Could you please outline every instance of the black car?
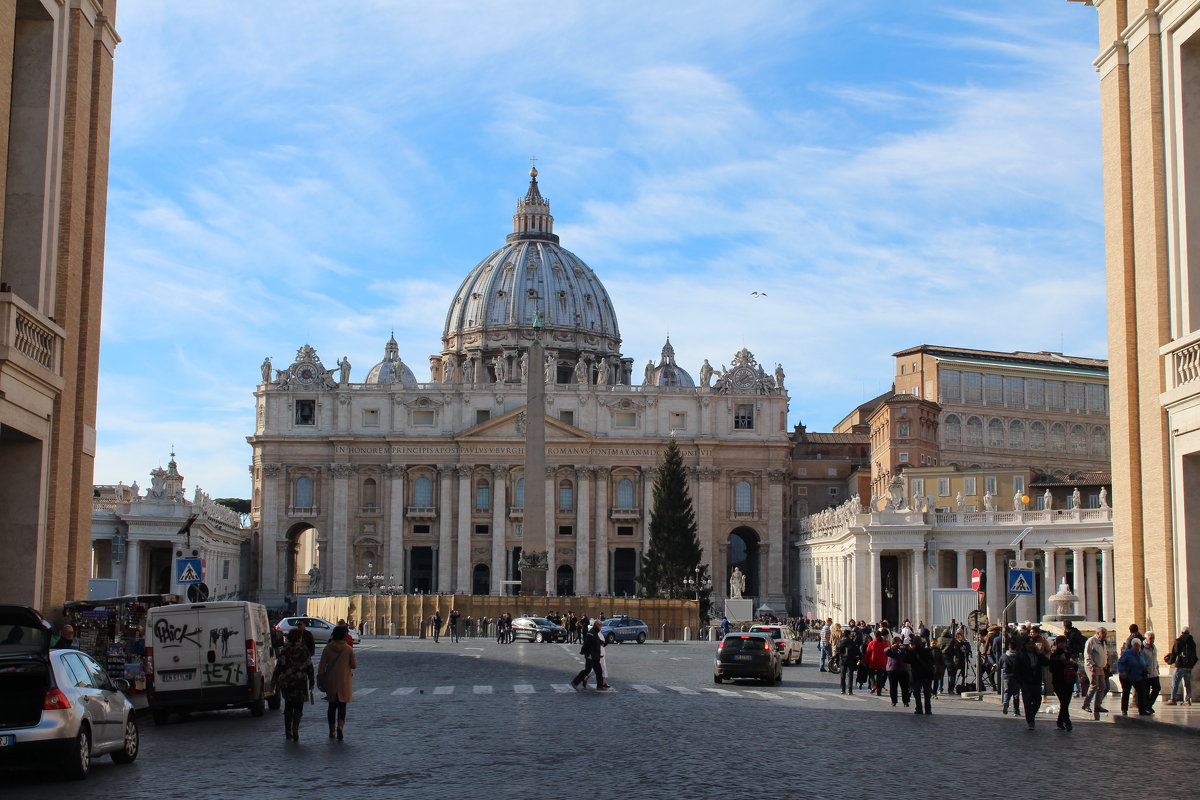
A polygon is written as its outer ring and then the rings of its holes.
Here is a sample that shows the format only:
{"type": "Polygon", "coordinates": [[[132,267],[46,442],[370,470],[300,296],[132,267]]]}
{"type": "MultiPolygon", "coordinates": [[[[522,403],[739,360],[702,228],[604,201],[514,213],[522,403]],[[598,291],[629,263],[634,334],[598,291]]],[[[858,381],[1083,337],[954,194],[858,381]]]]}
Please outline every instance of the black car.
{"type": "Polygon", "coordinates": [[[770,684],[779,684],[782,679],[782,667],[780,655],[769,633],[746,632],[727,634],[719,644],[714,667],[714,682],[719,684],[726,679],[758,679],[770,684]]]}
{"type": "Polygon", "coordinates": [[[512,620],[512,636],[514,640],[523,638],[535,643],[554,642],[567,642],[567,632],[563,627],[554,623],[543,617],[520,617],[512,620]]]}

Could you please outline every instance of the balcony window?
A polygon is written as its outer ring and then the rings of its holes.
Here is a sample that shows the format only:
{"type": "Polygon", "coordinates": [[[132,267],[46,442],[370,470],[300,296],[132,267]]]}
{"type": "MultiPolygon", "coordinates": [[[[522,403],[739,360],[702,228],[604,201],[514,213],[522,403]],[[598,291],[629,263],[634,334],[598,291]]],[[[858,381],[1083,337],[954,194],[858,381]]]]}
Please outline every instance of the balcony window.
{"type": "Polygon", "coordinates": [[[735,511],[739,513],[749,513],[753,512],[753,490],[751,484],[747,481],[742,480],[735,485],[735,511]]]}
{"type": "Polygon", "coordinates": [[[573,500],[573,486],[570,481],[564,480],[560,482],[558,492],[558,509],[561,511],[569,511],[574,509],[573,500]]]}
{"type": "Polygon", "coordinates": [[[414,483],[413,492],[414,499],[413,504],[418,507],[433,507],[432,492],[432,480],[428,477],[423,476],[417,478],[414,483]]]}
{"type": "Polygon", "coordinates": [[[617,499],[616,508],[621,509],[630,509],[634,508],[634,485],[632,480],[625,478],[618,481],[617,492],[617,499]]]}

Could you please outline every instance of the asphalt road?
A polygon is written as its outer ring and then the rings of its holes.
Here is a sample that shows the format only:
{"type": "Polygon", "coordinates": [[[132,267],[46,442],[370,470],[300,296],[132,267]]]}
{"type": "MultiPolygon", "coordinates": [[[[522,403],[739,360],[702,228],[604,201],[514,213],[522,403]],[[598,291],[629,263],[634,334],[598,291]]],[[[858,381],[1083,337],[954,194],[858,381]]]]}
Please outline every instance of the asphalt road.
{"type": "Polygon", "coordinates": [[[609,646],[607,658],[614,692],[575,692],[567,685],[582,663],[576,645],[497,644],[484,638],[450,643],[443,641],[369,640],[358,647],[359,664],[344,742],[328,739],[322,704],[307,707],[299,744],[284,740],[281,711],[256,719],[241,710],[178,716],[161,728],[142,717],[142,753],[132,766],[98,759],[88,780],[76,785],[37,770],[6,772],[0,779],[0,798],[243,798],[539,798],[617,794],[624,797],[915,797],[992,798],[1012,791],[1014,781],[1033,780],[1027,791],[1074,795],[1086,784],[1111,796],[1164,797],[1190,763],[1190,740],[1078,717],[1074,733],[1062,733],[1047,716],[1033,732],[991,704],[948,698],[935,700],[933,716],[917,716],[883,698],[840,695],[835,676],[817,671],[810,646],[803,665],[786,667],[781,686],[712,683],[712,644],[684,643],[609,646]]]}

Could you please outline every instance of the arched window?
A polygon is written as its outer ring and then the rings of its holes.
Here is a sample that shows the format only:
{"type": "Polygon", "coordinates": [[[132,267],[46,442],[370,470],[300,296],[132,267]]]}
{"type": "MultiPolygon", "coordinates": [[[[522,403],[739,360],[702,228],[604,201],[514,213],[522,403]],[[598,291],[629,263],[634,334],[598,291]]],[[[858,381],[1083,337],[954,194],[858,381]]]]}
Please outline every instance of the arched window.
{"type": "Polygon", "coordinates": [[[1025,427],[1023,422],[1019,420],[1014,420],[1009,424],[1008,439],[1008,447],[1014,449],[1024,449],[1025,443],[1025,427]]]}
{"type": "Polygon", "coordinates": [[[735,511],[748,513],[753,511],[753,489],[751,483],[745,480],[735,483],[735,511]]]}
{"type": "Polygon", "coordinates": [[[1083,425],[1075,425],[1071,428],[1070,437],[1070,452],[1077,453],[1087,453],[1087,436],[1083,425]]]}
{"type": "Polygon", "coordinates": [[[564,511],[569,511],[574,509],[574,496],[572,483],[568,480],[563,480],[559,482],[558,493],[558,509],[564,511]]]}
{"type": "Polygon", "coordinates": [[[368,478],[363,481],[362,490],[362,507],[367,508],[376,508],[378,503],[377,494],[377,481],[373,478],[368,478]]]}
{"type": "Polygon", "coordinates": [[[514,489],[513,508],[523,509],[525,506],[525,481],[523,477],[519,477],[516,482],[514,489]]]}
{"type": "Polygon", "coordinates": [[[966,428],[966,444],[970,446],[982,446],[983,442],[983,424],[981,418],[972,416],[967,419],[966,428]]]}
{"type": "Polygon", "coordinates": [[[942,427],[944,443],[948,445],[957,445],[961,443],[962,431],[962,425],[961,420],[956,414],[951,414],[946,417],[942,427]]]}
{"type": "Polygon", "coordinates": [[[1039,450],[1045,449],[1046,443],[1046,432],[1044,423],[1036,421],[1031,423],[1029,431],[1030,449],[1039,450]]]}
{"type": "Polygon", "coordinates": [[[1108,451],[1108,437],[1104,428],[1098,426],[1092,428],[1090,444],[1090,455],[1105,456],[1108,451]]]}
{"type": "Polygon", "coordinates": [[[304,508],[309,508],[313,506],[313,482],[311,478],[306,476],[301,476],[295,480],[294,499],[294,506],[304,508]]]}
{"type": "Polygon", "coordinates": [[[1049,449],[1058,452],[1064,452],[1066,447],[1066,429],[1064,425],[1060,423],[1054,423],[1051,427],[1049,433],[1049,449]]]}
{"type": "Polygon", "coordinates": [[[1004,426],[1000,419],[992,418],[988,424],[988,428],[987,447],[1003,448],[1004,444],[1004,426]]]}
{"type": "Polygon", "coordinates": [[[482,479],[475,482],[475,509],[490,509],[490,483],[486,480],[482,479]]]}
{"type": "Polygon", "coordinates": [[[616,507],[619,509],[630,509],[634,508],[634,485],[632,479],[624,478],[618,482],[617,489],[617,500],[616,507]]]}
{"type": "Polygon", "coordinates": [[[415,479],[413,491],[414,495],[413,503],[415,507],[429,508],[433,506],[432,493],[432,480],[426,476],[422,476],[415,479]]]}

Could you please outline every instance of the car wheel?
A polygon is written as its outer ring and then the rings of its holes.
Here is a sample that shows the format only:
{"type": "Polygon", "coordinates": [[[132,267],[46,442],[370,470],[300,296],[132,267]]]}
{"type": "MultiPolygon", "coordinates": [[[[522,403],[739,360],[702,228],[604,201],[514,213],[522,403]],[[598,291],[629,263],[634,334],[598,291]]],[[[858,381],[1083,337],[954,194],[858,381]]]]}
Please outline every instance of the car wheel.
{"type": "Polygon", "coordinates": [[[644,644],[647,638],[645,632],[639,632],[637,636],[636,640],[638,644],[644,644]]]}
{"type": "Polygon", "coordinates": [[[612,644],[617,640],[614,634],[610,632],[606,637],[605,640],[607,644],[612,644]]]}
{"type": "Polygon", "coordinates": [[[544,643],[544,637],[542,633],[538,632],[534,637],[533,641],[536,643],[544,643]]]}
{"type": "Polygon", "coordinates": [[[714,683],[717,684],[721,684],[723,680],[723,678],[718,674],[714,674],[714,683]]]}
{"type": "Polygon", "coordinates": [[[152,717],[153,721],[156,726],[162,726],[167,724],[169,719],[169,712],[161,709],[152,709],[152,717]]]}
{"type": "Polygon", "coordinates": [[[260,698],[249,705],[248,707],[253,717],[262,717],[265,712],[265,701],[260,698]]]}
{"type": "Polygon", "coordinates": [[[90,730],[86,724],[81,726],[79,732],[73,741],[68,744],[64,766],[64,772],[67,777],[74,780],[82,780],[88,776],[91,766],[91,741],[90,730]]]}
{"type": "Polygon", "coordinates": [[[267,706],[272,710],[277,710],[280,708],[282,700],[281,694],[276,687],[275,691],[267,700],[267,706]]]}
{"type": "Polygon", "coordinates": [[[123,745],[121,749],[112,753],[111,758],[116,764],[131,764],[137,757],[140,745],[139,731],[136,722],[131,716],[125,723],[124,738],[123,745]]]}

